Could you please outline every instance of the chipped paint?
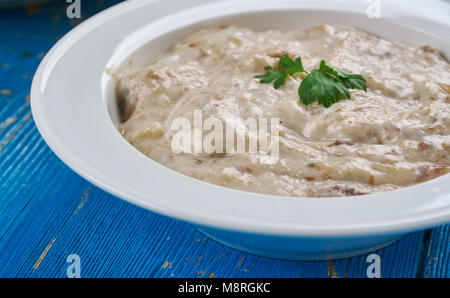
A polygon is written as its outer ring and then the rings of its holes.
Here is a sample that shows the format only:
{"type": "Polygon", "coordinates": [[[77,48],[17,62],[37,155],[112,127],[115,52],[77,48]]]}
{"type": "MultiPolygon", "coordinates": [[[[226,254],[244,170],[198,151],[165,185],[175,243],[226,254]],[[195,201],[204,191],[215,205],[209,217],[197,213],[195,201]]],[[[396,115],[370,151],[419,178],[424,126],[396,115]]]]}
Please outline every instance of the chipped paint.
{"type": "Polygon", "coordinates": [[[3,128],[4,128],[12,124],[17,121],[17,118],[13,116],[14,117],[11,117],[7,118],[4,122],[0,124],[0,129],[3,128]]]}
{"type": "Polygon", "coordinates": [[[77,207],[75,209],[73,213],[73,215],[76,215],[80,209],[82,209],[85,205],[87,201],[88,197],[88,193],[90,189],[90,185],[85,191],[82,196],[77,207]]]}
{"type": "Polygon", "coordinates": [[[29,120],[31,116],[27,119],[27,115],[31,115],[31,113],[29,113],[24,117],[24,121],[18,125],[16,126],[15,130],[11,132],[7,139],[0,143],[0,152],[2,152],[5,147],[13,140],[17,133],[21,130],[25,123],[29,120]]]}
{"type": "Polygon", "coordinates": [[[50,249],[54,243],[56,239],[57,238],[53,238],[49,245],[47,245],[47,246],[41,255],[38,260],[35,264],[33,268],[34,268],[34,270],[38,269],[42,261],[47,254],[50,249]]]}
{"type": "Polygon", "coordinates": [[[244,257],[241,257],[241,258],[238,263],[237,267],[240,267],[243,261],[244,257]]]}
{"type": "Polygon", "coordinates": [[[165,269],[171,265],[172,263],[167,261],[163,264],[162,268],[165,269]]]}
{"type": "Polygon", "coordinates": [[[338,274],[335,272],[334,265],[333,261],[329,261],[328,273],[328,277],[331,278],[339,278],[338,274]]]}
{"type": "Polygon", "coordinates": [[[215,275],[212,271],[209,276],[209,278],[214,278],[215,275]]]}
{"type": "Polygon", "coordinates": [[[194,266],[197,265],[198,261],[200,260],[202,256],[199,256],[196,261],[195,260],[194,266]]]}
{"type": "Polygon", "coordinates": [[[1,144],[0,142],[0,153],[2,152],[5,147],[9,144],[14,137],[14,135],[11,135],[8,139],[4,140],[1,144]]]}
{"type": "Polygon", "coordinates": [[[1,89],[0,92],[0,94],[5,95],[11,95],[12,93],[12,91],[8,89],[1,89]]]}
{"type": "Polygon", "coordinates": [[[197,276],[200,277],[204,275],[205,271],[206,270],[201,270],[203,271],[197,272],[197,276]]]}
{"type": "Polygon", "coordinates": [[[54,237],[50,243],[45,249],[43,253],[40,256],[33,268],[36,270],[40,265],[42,261],[54,243],[61,232],[67,224],[71,219],[73,215],[76,215],[79,210],[84,207],[85,204],[87,199],[89,190],[90,190],[91,186],[89,186],[84,192],[82,196],[78,205],[69,217],[64,223],[58,230],[55,237],[54,237]]]}

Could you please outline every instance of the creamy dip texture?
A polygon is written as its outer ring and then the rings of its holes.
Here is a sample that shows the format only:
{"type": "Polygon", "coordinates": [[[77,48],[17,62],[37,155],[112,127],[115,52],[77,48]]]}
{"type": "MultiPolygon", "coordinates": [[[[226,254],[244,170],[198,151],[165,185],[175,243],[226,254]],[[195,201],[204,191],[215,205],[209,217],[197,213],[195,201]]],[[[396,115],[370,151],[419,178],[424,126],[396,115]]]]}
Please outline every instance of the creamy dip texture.
{"type": "Polygon", "coordinates": [[[440,53],[428,46],[416,48],[385,40],[363,31],[351,27],[324,25],[305,30],[256,32],[249,29],[230,26],[199,31],[176,44],[171,51],[161,56],[150,65],[140,69],[128,69],[116,73],[119,102],[124,117],[117,129],[137,149],[159,163],[192,177],[218,185],[253,192],[288,196],[325,197],[359,195],[392,190],[422,182],[450,172],[450,64],[440,53]],[[171,120],[178,116],[192,119],[194,110],[201,110],[204,118],[209,117],[220,119],[235,117],[245,119],[253,117],[280,118],[279,160],[274,164],[263,163],[259,155],[251,153],[227,154],[185,153],[175,154],[170,145],[174,133],[170,129],[171,120]],[[351,90],[351,99],[339,101],[328,108],[315,104],[305,106],[299,99],[297,92],[301,77],[289,77],[281,88],[276,89],[270,84],[262,84],[253,76],[264,73],[264,66],[276,66],[283,54],[295,57],[301,56],[305,69],[316,69],[321,59],[344,70],[362,75],[367,81],[368,91],[351,90]]]}

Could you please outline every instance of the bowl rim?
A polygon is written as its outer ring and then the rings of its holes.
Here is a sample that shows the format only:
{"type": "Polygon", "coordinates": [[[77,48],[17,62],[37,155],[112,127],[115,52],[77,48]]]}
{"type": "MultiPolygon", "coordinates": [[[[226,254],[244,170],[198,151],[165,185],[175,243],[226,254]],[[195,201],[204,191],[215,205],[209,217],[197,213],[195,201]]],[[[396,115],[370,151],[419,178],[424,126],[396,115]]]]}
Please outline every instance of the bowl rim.
{"type": "MultiPolygon", "coordinates": [[[[139,177],[134,177],[138,181],[124,183],[118,177],[123,174],[118,172],[122,165],[115,160],[110,162],[113,171],[97,160],[76,148],[69,141],[70,136],[64,136],[56,124],[65,125],[55,112],[72,113],[82,115],[73,104],[69,109],[55,101],[55,94],[62,91],[54,87],[56,74],[63,65],[63,61],[69,53],[81,55],[74,46],[88,47],[87,39],[100,34],[100,28],[113,27],[138,14],[138,10],[161,9],[164,5],[162,1],[135,0],[121,3],[101,12],[70,31],[49,51],[39,66],[34,77],[30,95],[33,118],[39,131],[49,146],[64,163],[90,182],[112,194],[150,210],[196,224],[220,229],[291,236],[307,235],[316,237],[329,236],[342,236],[397,233],[416,230],[450,222],[450,185],[450,174],[426,182],[391,192],[379,193],[357,197],[333,198],[299,198],[264,195],[225,188],[200,181],[171,170],[144,156],[125,141],[112,124],[106,111],[100,111],[97,100],[95,110],[102,122],[107,118],[109,123],[101,122],[96,130],[111,133],[111,140],[120,152],[104,153],[110,155],[127,152],[125,157],[137,165],[145,165],[153,170],[152,174],[162,177],[160,182],[150,182],[158,190],[141,191],[139,177]],[[191,205],[169,196],[188,194],[191,205]],[[180,183],[170,189],[170,183],[163,179],[171,179],[180,183]],[[385,218],[371,218],[374,212],[378,212],[385,218]],[[429,196],[426,201],[419,198],[419,194],[429,196]],[[50,104],[60,105],[59,111],[50,104]],[[252,210],[256,205],[260,210],[252,210]],[[170,197],[171,201],[164,200],[170,197]]],[[[178,6],[179,10],[173,10],[154,19],[154,23],[166,24],[181,16],[198,15],[213,11],[222,15],[227,9],[245,11],[258,1],[253,0],[217,1],[203,6],[198,0],[173,0],[170,5],[178,6]]],[[[293,7],[301,9],[319,9],[338,11],[350,11],[359,7],[358,1],[346,0],[338,5],[331,0],[322,0],[317,2],[282,0],[276,3],[258,2],[258,10],[268,10],[277,7],[293,7]]],[[[120,39],[112,37],[97,47],[104,48],[112,44],[116,46],[120,39]]],[[[431,27],[436,25],[436,17],[429,21],[431,27]]],[[[409,10],[410,19],[417,12],[409,10]]],[[[65,84],[68,76],[59,78],[65,84]]],[[[104,56],[106,64],[110,58],[104,56]]],[[[444,26],[450,27],[444,20],[444,26]]]]}

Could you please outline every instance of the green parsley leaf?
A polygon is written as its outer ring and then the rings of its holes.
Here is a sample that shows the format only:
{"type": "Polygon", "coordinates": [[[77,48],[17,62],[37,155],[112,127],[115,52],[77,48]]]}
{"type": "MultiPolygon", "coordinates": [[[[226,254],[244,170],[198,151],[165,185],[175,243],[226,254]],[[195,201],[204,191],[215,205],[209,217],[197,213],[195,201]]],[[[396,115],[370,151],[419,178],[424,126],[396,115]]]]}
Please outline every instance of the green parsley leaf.
{"type": "Polygon", "coordinates": [[[254,77],[260,80],[261,83],[272,83],[274,80],[274,84],[275,90],[282,86],[285,82],[288,76],[299,72],[303,72],[308,73],[304,70],[300,56],[295,61],[287,55],[280,58],[280,61],[278,65],[279,71],[267,65],[264,69],[267,73],[264,75],[258,75],[254,77]]]}
{"type": "Polygon", "coordinates": [[[347,89],[354,89],[365,90],[363,91],[367,92],[367,84],[366,80],[360,75],[358,74],[352,74],[348,77],[344,79],[341,79],[341,81],[347,89]]]}
{"type": "Polygon", "coordinates": [[[341,69],[330,65],[323,60],[322,59],[319,69],[324,72],[328,74],[333,76],[336,80],[340,81],[346,88],[353,89],[357,89],[367,91],[367,83],[361,75],[357,74],[352,74],[348,73],[341,69]]]}
{"type": "Polygon", "coordinates": [[[279,69],[284,69],[290,75],[294,74],[295,73],[301,72],[308,73],[304,69],[302,63],[301,57],[298,57],[295,61],[289,56],[285,54],[285,55],[280,58],[279,66],[278,64],[279,69]]]}
{"type": "Polygon", "coordinates": [[[263,69],[266,71],[266,75],[258,75],[254,77],[260,79],[261,84],[262,83],[270,83],[275,80],[274,85],[274,87],[277,89],[282,85],[284,84],[287,77],[287,73],[283,72],[280,72],[273,68],[269,66],[267,66],[263,69]]]}
{"type": "Polygon", "coordinates": [[[269,66],[264,67],[266,74],[254,76],[262,83],[270,83],[274,82],[274,87],[277,89],[284,84],[288,76],[297,73],[302,72],[307,74],[299,86],[298,93],[302,102],[306,105],[316,102],[326,107],[328,107],[337,102],[343,99],[349,99],[351,95],[349,89],[357,89],[367,91],[367,81],[359,74],[352,74],[331,65],[322,60],[318,69],[309,73],[303,68],[302,61],[300,57],[294,60],[286,54],[280,60],[277,70],[269,66]]]}
{"type": "Polygon", "coordinates": [[[342,99],[346,98],[348,99],[350,98],[350,94],[347,88],[337,81],[332,77],[328,75],[324,72],[320,70],[313,70],[302,82],[299,88],[298,93],[302,102],[306,105],[316,102],[323,105],[323,106],[328,107],[342,99]]]}

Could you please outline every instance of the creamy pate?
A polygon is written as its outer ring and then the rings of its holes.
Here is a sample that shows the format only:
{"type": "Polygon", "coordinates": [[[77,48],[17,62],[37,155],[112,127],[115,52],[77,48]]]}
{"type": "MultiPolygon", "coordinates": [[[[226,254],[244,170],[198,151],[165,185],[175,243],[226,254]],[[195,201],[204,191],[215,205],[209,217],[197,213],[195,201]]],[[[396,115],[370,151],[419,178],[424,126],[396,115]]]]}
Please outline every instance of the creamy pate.
{"type": "Polygon", "coordinates": [[[258,193],[304,197],[326,197],[360,195],[393,190],[426,181],[450,172],[450,64],[439,52],[428,46],[417,48],[386,40],[353,27],[323,25],[309,29],[285,32],[273,30],[262,32],[231,26],[198,31],[175,45],[172,49],[144,68],[130,68],[116,73],[119,104],[123,113],[123,122],[118,125],[119,132],[137,149],[157,162],[189,176],[221,186],[258,193]],[[279,158],[275,164],[263,163],[260,155],[253,153],[174,153],[171,147],[171,120],[177,117],[192,118],[195,110],[201,110],[204,116],[219,119],[261,117],[280,119],[279,158]],[[289,77],[281,88],[275,90],[272,84],[262,84],[253,76],[264,73],[264,66],[276,66],[284,53],[294,58],[301,55],[305,69],[316,69],[321,59],[344,70],[362,75],[367,81],[369,91],[351,90],[351,99],[341,101],[328,108],[315,104],[306,106],[301,103],[297,91],[302,77],[289,77]]]}

